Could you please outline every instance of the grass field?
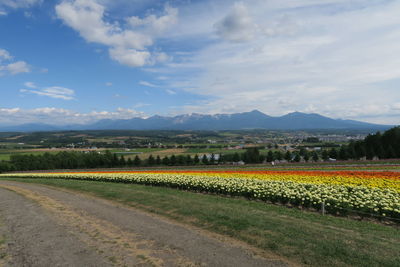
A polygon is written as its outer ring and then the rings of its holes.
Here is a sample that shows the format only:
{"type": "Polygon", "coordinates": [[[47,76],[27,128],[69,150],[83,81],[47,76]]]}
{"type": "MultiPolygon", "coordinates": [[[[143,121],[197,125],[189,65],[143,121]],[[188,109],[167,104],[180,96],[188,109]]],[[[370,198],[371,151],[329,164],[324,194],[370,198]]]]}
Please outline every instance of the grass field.
{"type": "Polygon", "coordinates": [[[286,258],[300,264],[315,266],[399,266],[400,258],[400,231],[398,227],[365,221],[358,221],[351,219],[320,215],[320,214],[293,209],[240,198],[233,198],[182,191],[167,188],[128,184],[87,181],[78,181],[54,179],[19,179],[14,180],[32,183],[37,183],[69,189],[87,193],[100,197],[117,201],[150,212],[171,218],[175,220],[211,231],[227,235],[286,258]]]}
{"type": "MultiPolygon", "coordinates": [[[[41,155],[45,153],[46,152],[38,151],[32,151],[28,152],[24,151],[17,151],[13,150],[11,151],[0,151],[0,160],[4,160],[6,161],[10,160],[11,155],[41,155]]],[[[52,153],[54,153],[53,151],[52,153]]]]}

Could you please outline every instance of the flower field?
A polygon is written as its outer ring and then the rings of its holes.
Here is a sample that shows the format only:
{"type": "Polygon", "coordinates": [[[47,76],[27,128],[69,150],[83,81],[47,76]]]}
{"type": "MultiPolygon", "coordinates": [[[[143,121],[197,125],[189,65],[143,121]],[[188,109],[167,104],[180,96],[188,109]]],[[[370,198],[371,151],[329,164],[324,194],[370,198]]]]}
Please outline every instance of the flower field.
{"type": "Polygon", "coordinates": [[[356,212],[362,214],[369,214],[389,217],[400,220],[400,173],[392,172],[344,171],[329,172],[319,171],[201,171],[183,171],[147,171],[125,172],[74,172],[52,173],[29,173],[7,174],[0,175],[0,177],[49,178],[106,181],[161,186],[201,192],[213,193],[234,196],[239,196],[276,203],[288,204],[301,207],[321,209],[321,203],[325,203],[326,212],[343,214],[356,212]]]}

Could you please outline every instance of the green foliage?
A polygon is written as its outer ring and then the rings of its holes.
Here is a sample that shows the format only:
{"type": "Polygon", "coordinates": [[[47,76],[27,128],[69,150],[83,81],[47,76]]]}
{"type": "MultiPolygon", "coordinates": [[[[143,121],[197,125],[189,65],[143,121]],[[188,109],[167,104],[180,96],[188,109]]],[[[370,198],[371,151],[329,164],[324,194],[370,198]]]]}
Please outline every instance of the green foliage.
{"type": "Polygon", "coordinates": [[[141,159],[136,155],[133,161],[134,166],[138,167],[139,166],[141,165],[141,159]]]}
{"type": "Polygon", "coordinates": [[[269,150],[267,154],[266,159],[267,162],[271,162],[275,160],[275,156],[273,152],[270,150],[269,150]]]}
{"type": "Polygon", "coordinates": [[[232,160],[234,162],[239,162],[240,161],[240,157],[239,153],[235,152],[233,155],[232,160]]]}
{"type": "Polygon", "coordinates": [[[162,161],[159,155],[157,155],[155,164],[157,165],[161,165],[162,163],[162,161]]]}
{"type": "Polygon", "coordinates": [[[203,155],[202,158],[202,160],[201,160],[204,165],[208,165],[209,163],[209,161],[206,155],[203,155]]]}
{"type": "Polygon", "coordinates": [[[193,159],[194,164],[199,164],[200,163],[200,159],[198,155],[196,154],[194,157],[194,161],[193,159]]]}
{"type": "Polygon", "coordinates": [[[173,166],[177,164],[177,159],[175,155],[171,155],[169,161],[169,165],[172,165],[173,166]]]}
{"type": "Polygon", "coordinates": [[[328,150],[324,149],[322,152],[322,158],[325,162],[326,161],[329,159],[329,154],[328,150]]]}
{"type": "Polygon", "coordinates": [[[301,158],[300,154],[299,153],[295,153],[295,156],[293,160],[295,162],[300,162],[301,158]]]}
{"type": "Polygon", "coordinates": [[[170,163],[169,157],[167,156],[165,156],[162,160],[162,164],[165,165],[169,165],[170,163]]]}
{"type": "Polygon", "coordinates": [[[315,150],[312,154],[312,159],[315,163],[316,162],[319,160],[319,156],[317,152],[315,150]]]}
{"type": "Polygon", "coordinates": [[[252,148],[247,148],[245,153],[243,154],[242,155],[242,160],[246,163],[260,163],[260,153],[258,148],[256,147],[250,147],[252,148]]]}
{"type": "Polygon", "coordinates": [[[338,153],[336,149],[335,148],[331,148],[329,151],[329,157],[333,159],[337,159],[338,157],[338,153]]]}
{"type": "Polygon", "coordinates": [[[347,147],[347,152],[348,158],[357,159],[364,157],[370,160],[376,157],[383,159],[400,158],[400,127],[395,127],[388,130],[382,134],[379,131],[375,134],[369,134],[363,141],[351,142],[347,147]]]}
{"type": "Polygon", "coordinates": [[[307,163],[310,159],[310,153],[306,150],[303,154],[303,158],[307,163]]]}
{"type": "Polygon", "coordinates": [[[155,165],[155,161],[156,162],[153,156],[151,155],[150,155],[147,160],[147,164],[148,166],[152,166],[155,165]]]}
{"type": "Polygon", "coordinates": [[[292,160],[292,155],[290,151],[287,151],[285,154],[285,160],[289,162],[292,160]]]}

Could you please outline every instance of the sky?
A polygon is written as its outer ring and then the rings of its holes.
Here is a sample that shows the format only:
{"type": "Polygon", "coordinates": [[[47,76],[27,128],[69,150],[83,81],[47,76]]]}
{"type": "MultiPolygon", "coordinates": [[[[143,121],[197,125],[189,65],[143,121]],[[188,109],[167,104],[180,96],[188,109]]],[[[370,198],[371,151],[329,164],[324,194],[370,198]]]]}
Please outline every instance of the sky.
{"type": "Polygon", "coordinates": [[[273,116],[280,116],[295,111],[319,114],[333,118],[350,119],[383,124],[400,125],[400,1],[394,0],[174,0],[167,1],[150,0],[0,0],[0,126],[39,122],[58,125],[91,123],[101,119],[125,119],[158,115],[168,116],[191,113],[209,114],[246,112],[256,109],[273,116]]]}

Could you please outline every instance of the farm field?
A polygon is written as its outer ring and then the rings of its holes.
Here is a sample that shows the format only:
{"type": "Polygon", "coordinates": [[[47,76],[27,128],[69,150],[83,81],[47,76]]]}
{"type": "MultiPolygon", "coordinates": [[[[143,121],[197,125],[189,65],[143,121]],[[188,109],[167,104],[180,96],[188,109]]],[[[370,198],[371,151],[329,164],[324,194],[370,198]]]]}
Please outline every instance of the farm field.
{"type": "Polygon", "coordinates": [[[91,149],[62,149],[57,149],[39,148],[36,148],[32,149],[21,149],[5,150],[1,150],[0,148],[0,160],[8,161],[12,155],[32,155],[36,156],[38,155],[42,155],[45,153],[55,154],[61,152],[65,151],[69,152],[76,151],[74,152],[91,151],[105,152],[105,149],[95,149],[97,150],[91,149]]]}
{"type": "MultiPolygon", "coordinates": [[[[278,205],[273,205],[258,201],[249,201],[244,198],[234,198],[215,195],[195,193],[163,187],[148,186],[133,184],[77,180],[53,179],[1,178],[0,186],[14,186],[9,188],[17,191],[22,189],[36,192],[38,197],[51,197],[51,199],[45,198],[41,201],[51,202],[54,198],[66,200],[66,196],[58,196],[67,194],[78,203],[80,208],[86,207],[92,200],[87,203],[82,197],[73,192],[78,192],[119,202],[125,206],[129,206],[191,226],[195,226],[208,232],[213,232],[239,240],[259,249],[258,254],[270,259],[277,259],[290,265],[325,266],[396,266],[400,259],[398,253],[400,246],[399,228],[369,221],[360,221],[341,217],[325,216],[312,212],[307,212],[278,205]],[[69,191],[55,192],[56,188],[61,188],[69,191]]],[[[270,266],[286,266],[276,262],[270,266]]],[[[225,240],[229,245],[235,241],[225,240]]],[[[199,246],[196,250],[200,251],[204,248],[199,246]]],[[[181,246],[178,242],[174,246],[181,246]]],[[[119,260],[118,256],[112,260],[119,260]]],[[[177,240],[186,238],[182,236],[177,240]]]]}
{"type": "MultiPolygon", "coordinates": [[[[133,159],[136,155],[143,160],[147,159],[151,155],[155,157],[159,156],[162,157],[174,155],[189,155],[193,156],[196,154],[200,155],[212,153],[217,154],[222,153],[227,154],[231,154],[236,152],[240,152],[244,151],[240,149],[232,150],[224,150],[216,148],[210,149],[205,148],[203,149],[181,148],[167,148],[142,148],[124,149],[110,148],[112,149],[99,148],[95,149],[91,148],[71,149],[73,148],[56,148],[52,149],[48,148],[34,148],[30,149],[0,149],[0,160],[8,161],[12,155],[41,155],[45,153],[50,153],[52,154],[65,151],[65,152],[80,151],[82,152],[87,151],[92,151],[96,152],[103,153],[107,150],[118,155],[123,155],[126,159],[130,158],[133,159]]],[[[262,151],[266,153],[266,151],[262,151]]]]}
{"type": "Polygon", "coordinates": [[[344,214],[352,213],[386,217],[400,220],[400,180],[398,172],[382,171],[312,171],[298,170],[286,171],[276,170],[262,171],[254,170],[150,170],[146,171],[101,171],[46,173],[21,173],[0,175],[0,177],[48,178],[52,179],[56,178],[80,180],[106,181],[161,186],[193,191],[243,197],[304,208],[319,210],[333,214],[344,214]]]}
{"type": "Polygon", "coordinates": [[[376,164],[305,164],[278,166],[219,166],[155,168],[84,170],[75,170],[11,173],[0,174],[0,187],[9,181],[18,182],[17,184],[38,184],[75,191],[115,201],[189,225],[233,238],[260,250],[268,260],[277,259],[290,265],[329,266],[390,266],[396,266],[400,259],[398,253],[400,241],[400,176],[398,163],[393,162],[376,164]]]}

